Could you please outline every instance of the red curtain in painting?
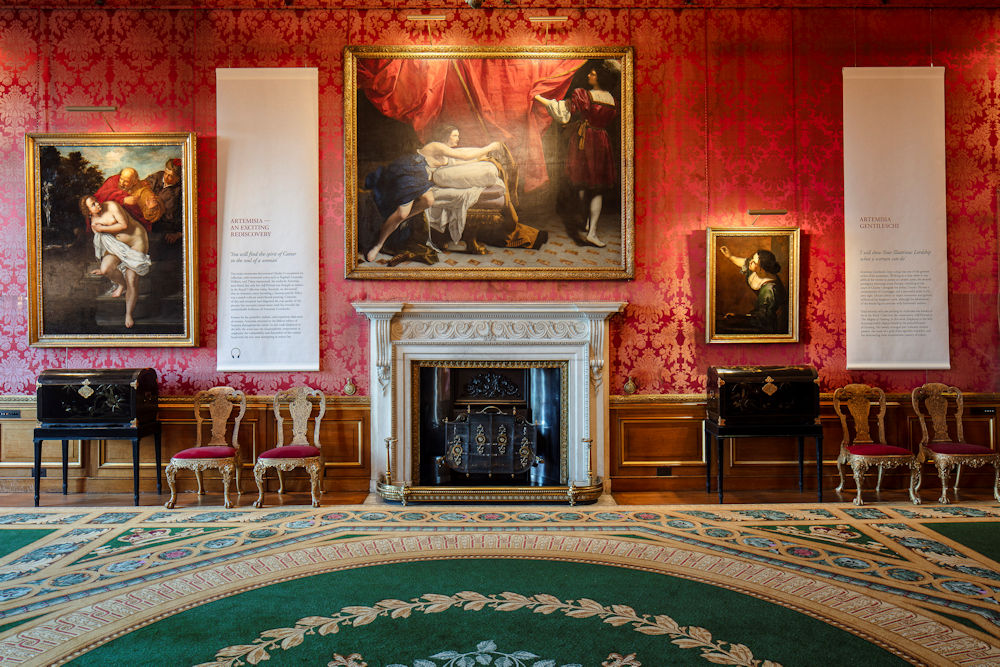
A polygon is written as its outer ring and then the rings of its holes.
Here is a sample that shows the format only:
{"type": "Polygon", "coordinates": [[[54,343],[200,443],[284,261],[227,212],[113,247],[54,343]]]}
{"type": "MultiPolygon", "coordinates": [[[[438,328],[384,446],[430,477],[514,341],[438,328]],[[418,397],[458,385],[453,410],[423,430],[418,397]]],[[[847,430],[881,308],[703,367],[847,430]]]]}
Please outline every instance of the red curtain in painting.
{"type": "Polygon", "coordinates": [[[463,145],[482,145],[499,139],[507,144],[521,169],[521,179],[526,191],[545,185],[548,176],[542,151],[542,133],[550,124],[551,118],[533,99],[535,95],[559,99],[565,97],[573,75],[586,61],[578,59],[510,59],[488,58],[450,59],[386,59],[360,58],[357,67],[357,85],[380,112],[387,116],[410,124],[424,141],[438,122],[449,122],[461,127],[463,145]]]}

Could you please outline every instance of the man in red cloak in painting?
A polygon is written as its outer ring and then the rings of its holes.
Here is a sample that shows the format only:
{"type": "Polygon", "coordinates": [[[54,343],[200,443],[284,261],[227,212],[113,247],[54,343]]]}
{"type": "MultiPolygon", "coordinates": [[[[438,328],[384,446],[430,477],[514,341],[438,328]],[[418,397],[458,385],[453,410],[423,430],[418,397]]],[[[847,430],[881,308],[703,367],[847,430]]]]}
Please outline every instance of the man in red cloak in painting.
{"type": "Polygon", "coordinates": [[[131,167],[126,167],[118,174],[109,177],[93,195],[96,201],[102,203],[109,201],[114,201],[121,205],[128,213],[145,227],[147,231],[151,230],[152,226],[163,214],[163,205],[146,182],[139,179],[137,171],[131,167]]]}

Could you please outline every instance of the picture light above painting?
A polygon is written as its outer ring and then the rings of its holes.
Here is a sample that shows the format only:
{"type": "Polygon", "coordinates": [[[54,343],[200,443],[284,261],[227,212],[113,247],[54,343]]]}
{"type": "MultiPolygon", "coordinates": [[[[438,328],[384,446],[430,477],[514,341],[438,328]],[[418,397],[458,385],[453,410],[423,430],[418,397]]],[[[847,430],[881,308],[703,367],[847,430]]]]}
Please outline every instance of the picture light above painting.
{"type": "Polygon", "coordinates": [[[28,285],[29,297],[29,344],[38,347],[115,347],[196,346],[198,340],[195,137],[192,133],[141,134],[137,133],[58,134],[33,133],[26,136],[28,285]]]}
{"type": "Polygon", "coordinates": [[[345,48],[345,269],[348,279],[629,279],[634,277],[633,188],[633,56],[631,47],[550,48],[402,47],[353,46],[345,48]]]}

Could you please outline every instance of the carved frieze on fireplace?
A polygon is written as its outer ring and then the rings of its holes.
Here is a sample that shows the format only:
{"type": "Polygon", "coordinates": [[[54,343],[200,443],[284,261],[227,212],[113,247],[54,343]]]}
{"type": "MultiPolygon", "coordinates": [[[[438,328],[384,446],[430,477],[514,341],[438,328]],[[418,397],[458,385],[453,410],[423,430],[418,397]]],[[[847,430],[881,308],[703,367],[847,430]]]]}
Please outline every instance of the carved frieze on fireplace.
{"type": "MultiPolygon", "coordinates": [[[[384,499],[399,501],[593,501],[607,491],[608,447],[608,318],[623,309],[625,303],[455,302],[417,303],[354,303],[354,308],[370,321],[370,374],[372,425],[372,490],[384,499]],[[532,424],[541,424],[538,461],[528,470],[509,475],[452,474],[433,463],[443,452],[444,423],[463,409],[469,414],[487,409],[512,415],[517,411],[532,424]],[[475,398],[471,385],[482,386],[483,395],[475,398]]],[[[476,418],[481,424],[500,420],[476,418]]]]}

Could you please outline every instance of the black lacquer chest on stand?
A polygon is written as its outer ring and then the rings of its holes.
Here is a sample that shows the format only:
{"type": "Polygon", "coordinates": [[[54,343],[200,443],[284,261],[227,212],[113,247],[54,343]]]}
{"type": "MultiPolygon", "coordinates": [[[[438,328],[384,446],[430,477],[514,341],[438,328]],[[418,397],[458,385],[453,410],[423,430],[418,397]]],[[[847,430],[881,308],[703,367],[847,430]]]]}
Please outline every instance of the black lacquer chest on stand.
{"type": "Polygon", "coordinates": [[[816,480],[818,501],[822,503],[823,459],[823,428],[819,418],[819,391],[817,370],[809,366],[740,366],[736,367],[710,367],[707,376],[707,397],[704,430],[706,445],[706,492],[710,492],[713,448],[717,454],[718,502],[723,503],[724,455],[724,441],[735,438],[796,438],[798,443],[798,486],[800,493],[804,487],[804,437],[814,438],[816,447],[816,480]]]}
{"type": "Polygon", "coordinates": [[[36,381],[36,426],[33,433],[34,451],[34,505],[39,506],[42,443],[47,440],[59,440],[62,444],[62,493],[67,495],[68,463],[68,445],[70,440],[129,440],[132,446],[132,470],[134,502],[139,506],[140,466],[139,442],[145,437],[153,435],[157,494],[162,493],[161,474],[161,426],[157,418],[159,392],[156,370],[150,368],[135,369],[52,369],[43,371],[36,381]]]}
{"type": "Polygon", "coordinates": [[[37,421],[45,425],[136,425],[157,420],[158,387],[156,370],[149,368],[136,369],[53,369],[42,371],[36,382],[37,421]]]}
{"type": "Polygon", "coordinates": [[[707,417],[721,426],[776,425],[793,425],[816,424],[819,416],[819,391],[816,369],[810,366],[740,366],[736,367],[709,367],[707,379],[707,417]]]}

